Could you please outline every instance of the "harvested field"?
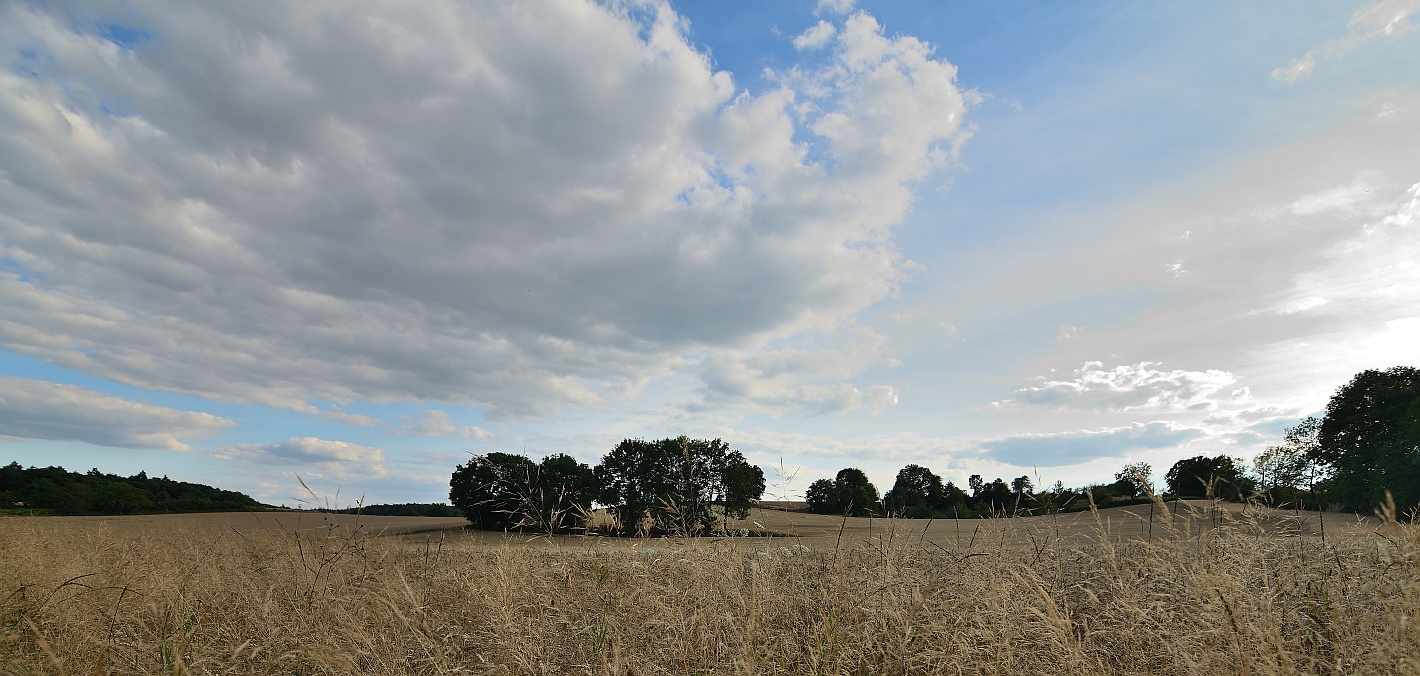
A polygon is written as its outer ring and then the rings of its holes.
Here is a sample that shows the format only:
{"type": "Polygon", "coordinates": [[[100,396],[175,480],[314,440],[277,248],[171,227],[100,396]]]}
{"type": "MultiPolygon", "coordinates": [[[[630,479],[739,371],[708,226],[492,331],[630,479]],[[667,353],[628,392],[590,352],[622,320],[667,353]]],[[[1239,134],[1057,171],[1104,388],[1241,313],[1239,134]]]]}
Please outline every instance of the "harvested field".
{"type": "Polygon", "coordinates": [[[298,520],[250,514],[104,518],[20,517],[0,519],[0,673],[844,673],[1413,674],[1420,670],[1420,530],[1411,525],[1282,512],[1187,503],[1179,516],[1170,504],[1156,506],[1151,538],[1147,505],[1066,516],[964,521],[850,520],[779,510],[758,510],[749,519],[790,538],[623,539],[588,537],[533,538],[441,529],[459,520],[302,514],[298,520]]]}

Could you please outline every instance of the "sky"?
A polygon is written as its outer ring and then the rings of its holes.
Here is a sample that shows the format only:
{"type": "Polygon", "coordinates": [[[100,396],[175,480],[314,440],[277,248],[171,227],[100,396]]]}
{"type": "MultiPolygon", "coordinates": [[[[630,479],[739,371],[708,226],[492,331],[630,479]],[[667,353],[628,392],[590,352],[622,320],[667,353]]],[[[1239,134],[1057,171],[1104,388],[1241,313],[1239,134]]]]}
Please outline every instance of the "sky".
{"type": "Polygon", "coordinates": [[[246,492],[273,505],[316,499],[330,504],[445,501],[453,468],[478,453],[570,454],[591,465],[623,438],[720,437],[766,471],[770,498],[795,498],[812,481],[858,466],[884,491],[904,464],[920,464],[961,485],[970,474],[1074,485],[1109,481],[1125,462],[1151,462],[1157,478],[1179,458],[1223,453],[1249,461],[1360,371],[1420,362],[1420,2],[873,2],[869,0],[471,3],[81,1],[0,3],[0,346],[0,462],[168,476],[246,492]]]}

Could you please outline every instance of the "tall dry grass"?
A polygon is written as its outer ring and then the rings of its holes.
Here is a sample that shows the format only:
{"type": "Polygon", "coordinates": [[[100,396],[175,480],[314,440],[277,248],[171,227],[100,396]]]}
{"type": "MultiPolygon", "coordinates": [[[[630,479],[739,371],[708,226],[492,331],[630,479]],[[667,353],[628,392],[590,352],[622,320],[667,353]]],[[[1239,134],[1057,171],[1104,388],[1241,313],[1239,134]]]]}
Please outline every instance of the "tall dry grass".
{"type": "Polygon", "coordinates": [[[1149,542],[1117,540],[1103,523],[1092,540],[1082,543],[1059,537],[1048,519],[1011,524],[943,546],[919,538],[910,522],[899,522],[868,542],[810,549],[791,540],[735,538],[710,541],[573,539],[488,547],[461,535],[382,538],[344,528],[294,534],[274,529],[219,532],[201,529],[133,534],[65,526],[62,519],[0,519],[0,670],[9,673],[531,673],[1174,674],[1420,674],[1420,528],[1391,522],[1361,537],[1298,537],[1255,514],[1250,519],[1211,518],[1149,542]]]}

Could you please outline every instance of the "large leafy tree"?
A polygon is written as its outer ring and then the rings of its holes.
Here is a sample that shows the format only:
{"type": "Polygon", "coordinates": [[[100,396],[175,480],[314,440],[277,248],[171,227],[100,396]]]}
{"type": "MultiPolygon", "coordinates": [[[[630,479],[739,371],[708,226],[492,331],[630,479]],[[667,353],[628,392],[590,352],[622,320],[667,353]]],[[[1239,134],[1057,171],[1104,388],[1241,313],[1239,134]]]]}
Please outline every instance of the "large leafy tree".
{"type": "Polygon", "coordinates": [[[683,436],[658,440],[626,439],[605,456],[594,471],[600,488],[598,501],[609,506],[620,529],[626,532],[659,532],[676,535],[700,535],[714,530],[718,506],[721,514],[743,516],[762,496],[765,486],[762,470],[748,463],[741,453],[731,449],[721,440],[692,439],[683,436]]]}
{"type": "Polygon", "coordinates": [[[535,464],[527,456],[495,452],[473,456],[467,464],[457,466],[450,480],[450,502],[462,511],[475,528],[487,530],[507,530],[515,527],[521,519],[517,514],[522,498],[535,471],[535,464]]]}
{"type": "Polygon", "coordinates": [[[882,514],[883,509],[878,491],[861,469],[853,468],[846,468],[839,471],[834,480],[820,479],[811,484],[805,497],[811,512],[826,514],[846,514],[852,516],[870,516],[882,514]]]}
{"type": "Polygon", "coordinates": [[[458,466],[451,478],[450,500],[477,528],[492,530],[522,530],[557,533],[582,524],[597,494],[595,476],[588,466],[565,454],[548,455],[537,464],[525,456],[495,452],[474,457],[465,465],[458,466]]]}
{"type": "Polygon", "coordinates": [[[1127,463],[1115,476],[1115,482],[1112,486],[1119,495],[1125,495],[1132,497],[1153,493],[1153,486],[1150,478],[1153,472],[1151,464],[1144,462],[1127,463]]]}
{"type": "Polygon", "coordinates": [[[1413,509],[1420,501],[1420,426],[1420,370],[1413,367],[1395,367],[1387,369],[1362,371],[1336,392],[1327,405],[1326,414],[1319,427],[1312,456],[1327,465],[1334,475],[1328,483],[1331,498],[1352,509],[1369,510],[1385,499],[1385,492],[1390,491],[1402,509],[1413,509]]]}
{"type": "Polygon", "coordinates": [[[1322,423],[1322,418],[1310,417],[1285,431],[1282,444],[1270,447],[1254,458],[1253,471],[1257,478],[1260,492],[1278,503],[1288,503],[1299,506],[1310,505],[1316,501],[1315,486],[1329,475],[1328,469],[1319,459],[1319,433],[1322,423]]]}
{"type": "Polygon", "coordinates": [[[1250,494],[1255,486],[1254,481],[1246,475],[1243,463],[1222,453],[1215,457],[1197,456],[1180,460],[1169,469],[1165,476],[1169,492],[1174,495],[1184,497],[1202,497],[1209,496],[1238,501],[1250,494]]]}
{"type": "Polygon", "coordinates": [[[946,507],[946,489],[943,479],[927,468],[914,464],[909,464],[898,472],[893,486],[883,497],[883,506],[887,512],[909,518],[930,518],[935,516],[946,507]]]}
{"type": "Polygon", "coordinates": [[[1017,496],[1008,484],[1000,478],[996,478],[988,484],[983,480],[980,484],[980,488],[975,491],[973,497],[979,511],[996,513],[1011,509],[1017,503],[1017,496]]]}

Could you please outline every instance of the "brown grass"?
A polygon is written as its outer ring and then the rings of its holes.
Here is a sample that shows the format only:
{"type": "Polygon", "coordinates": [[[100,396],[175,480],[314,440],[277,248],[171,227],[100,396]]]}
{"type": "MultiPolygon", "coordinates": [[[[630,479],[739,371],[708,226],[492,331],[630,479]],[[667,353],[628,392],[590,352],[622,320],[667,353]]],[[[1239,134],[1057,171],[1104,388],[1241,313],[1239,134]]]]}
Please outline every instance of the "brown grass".
{"type": "Polygon", "coordinates": [[[367,528],[339,521],[314,529],[241,516],[156,520],[0,518],[0,673],[543,673],[1166,674],[1420,674],[1420,528],[1391,522],[1348,524],[1329,514],[1323,540],[1315,516],[1251,509],[1247,515],[1186,505],[1189,516],[1155,514],[1152,540],[1138,533],[1143,517],[1106,509],[1083,525],[1045,518],[944,522],[830,520],[843,535],[825,533],[825,517],[759,510],[750,520],[800,530],[798,538],[728,538],[699,540],[535,539],[457,532],[374,537],[367,528]]]}

